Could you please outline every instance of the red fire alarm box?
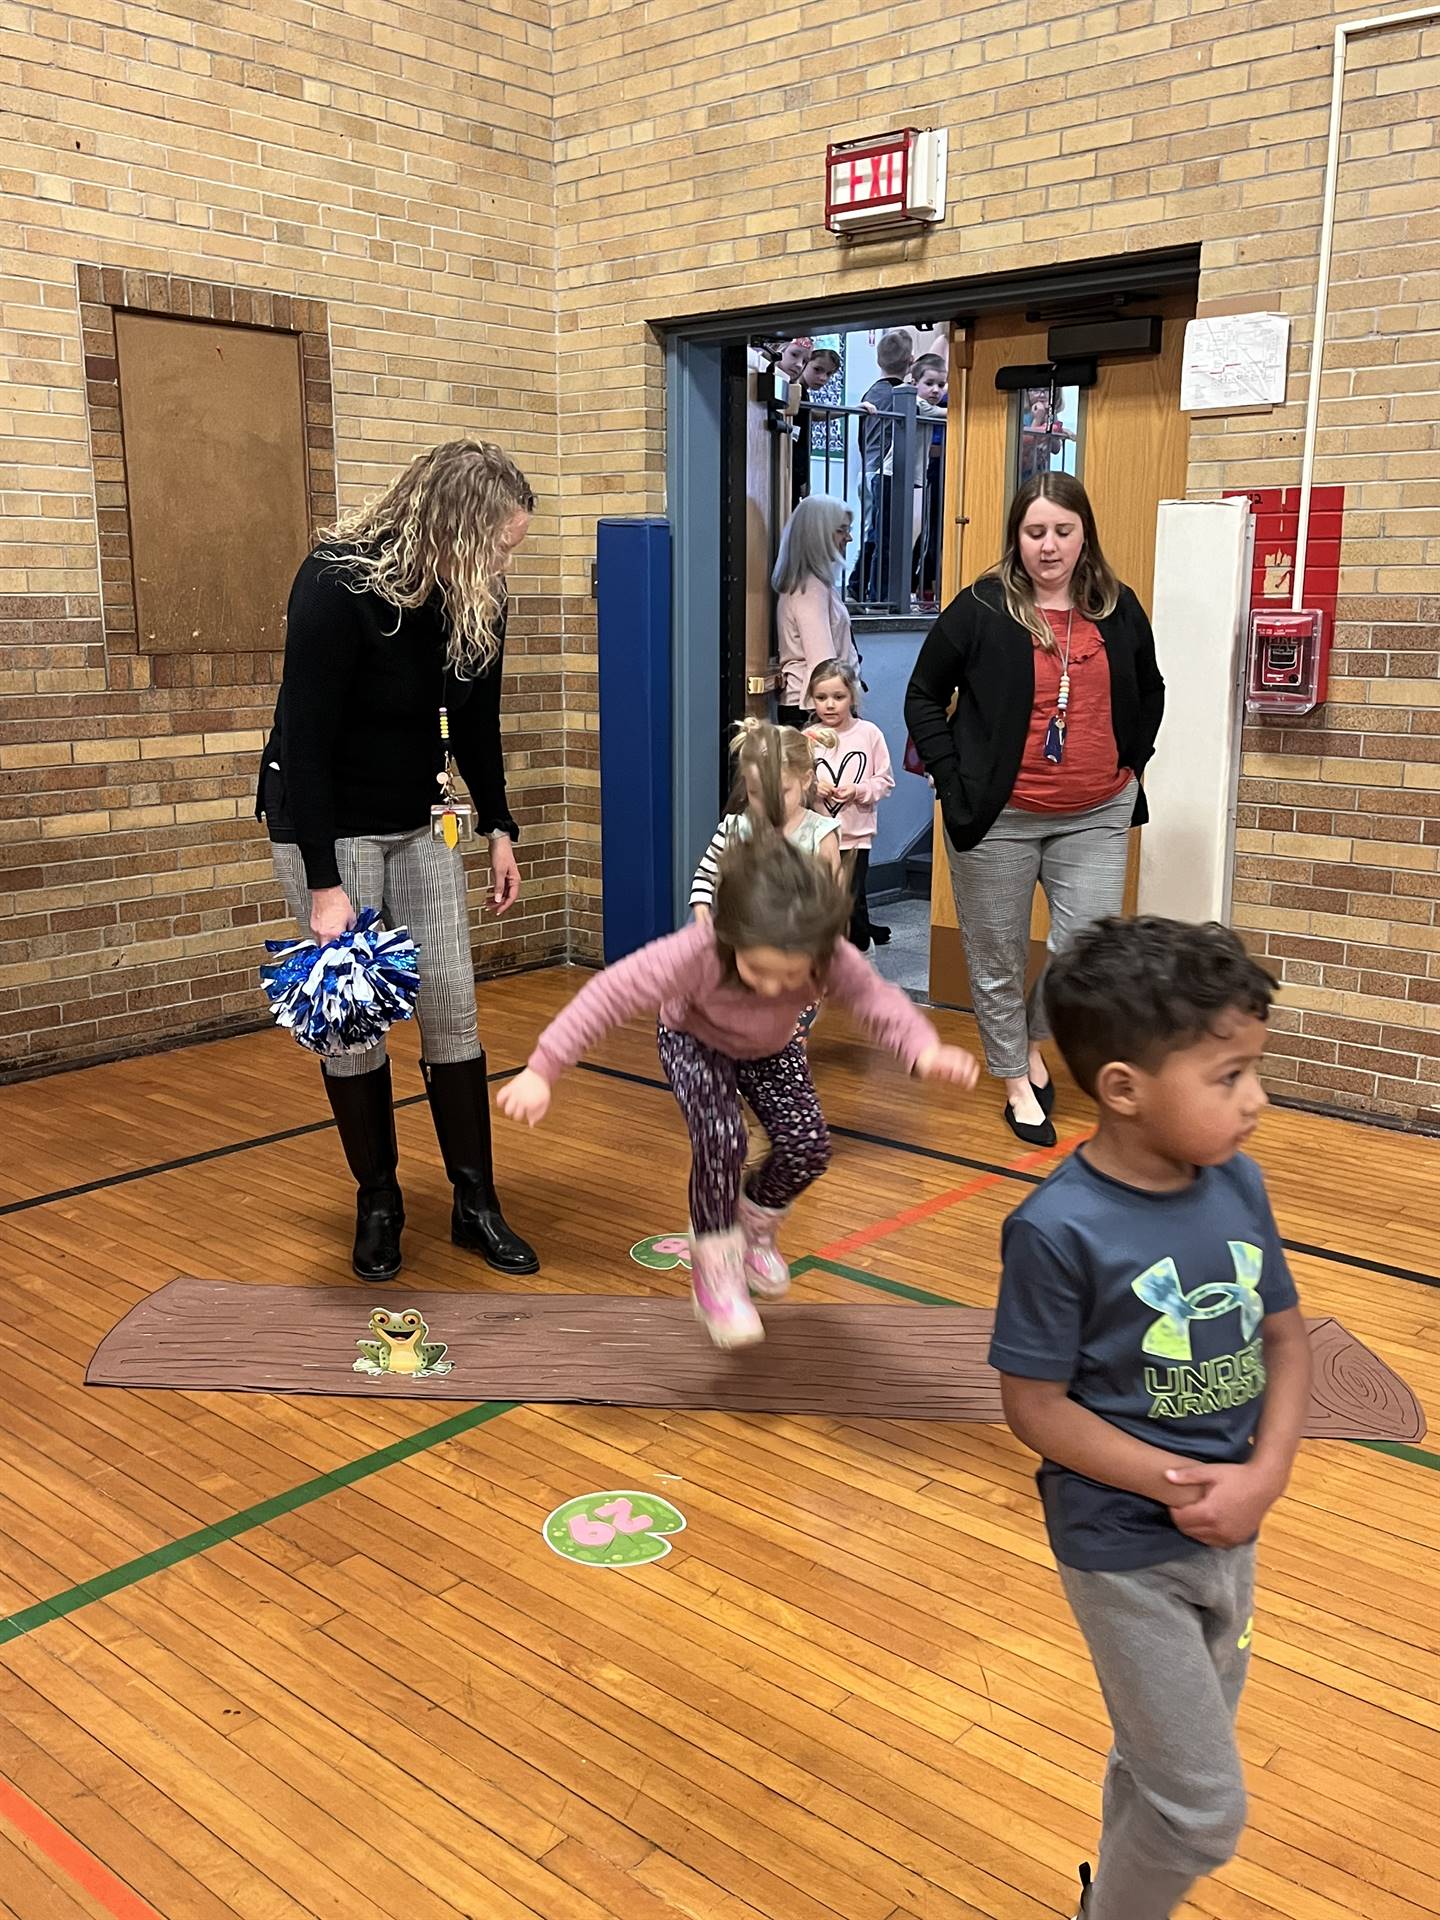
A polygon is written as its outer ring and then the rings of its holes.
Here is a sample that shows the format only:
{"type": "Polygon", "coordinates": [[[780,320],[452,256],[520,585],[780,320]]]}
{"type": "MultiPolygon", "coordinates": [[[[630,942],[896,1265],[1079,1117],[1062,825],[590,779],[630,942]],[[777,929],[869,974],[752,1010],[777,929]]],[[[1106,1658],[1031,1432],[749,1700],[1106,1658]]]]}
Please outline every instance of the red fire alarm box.
{"type": "Polygon", "coordinates": [[[1262,609],[1251,613],[1246,688],[1246,711],[1258,714],[1298,715],[1310,712],[1326,698],[1328,671],[1328,647],[1324,638],[1324,616],[1320,610],[1283,611],[1262,609]]]}

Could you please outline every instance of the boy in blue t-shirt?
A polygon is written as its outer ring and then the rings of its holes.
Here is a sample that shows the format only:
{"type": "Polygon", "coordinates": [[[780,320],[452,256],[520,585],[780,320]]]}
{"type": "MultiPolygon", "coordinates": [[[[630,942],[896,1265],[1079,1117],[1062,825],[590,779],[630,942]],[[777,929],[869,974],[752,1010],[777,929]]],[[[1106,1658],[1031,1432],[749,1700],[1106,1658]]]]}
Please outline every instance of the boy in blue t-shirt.
{"type": "Polygon", "coordinates": [[[1045,992],[1054,1038],[1075,1080],[1100,1106],[1098,1131],[1007,1220],[991,1363],[1000,1371],[1007,1424],[1043,1457],[1038,1486],[1062,1583],[1090,1650],[1115,1733],[1105,1785],[1098,1875],[1083,1869],[1079,1920],[1167,1920],[1195,1880],[1232,1857],[1245,1821],[1245,1793],[1233,1725],[1251,1648],[1255,1533],[1289,1477],[1310,1398],[1309,1342],[1259,1168],[1241,1152],[1267,1101],[1257,1075],[1275,983],[1227,928],[1148,918],[1101,921],[1051,964],[1045,992]]]}

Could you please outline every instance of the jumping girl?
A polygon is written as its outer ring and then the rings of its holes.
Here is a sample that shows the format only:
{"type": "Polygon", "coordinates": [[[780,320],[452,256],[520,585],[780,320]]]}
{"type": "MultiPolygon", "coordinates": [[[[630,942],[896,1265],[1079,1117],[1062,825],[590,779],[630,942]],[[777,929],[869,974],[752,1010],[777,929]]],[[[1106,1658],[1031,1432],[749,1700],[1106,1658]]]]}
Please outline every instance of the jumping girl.
{"type": "Polygon", "coordinates": [[[941,1042],[932,1024],[902,992],[882,981],[842,935],[849,913],[848,894],[832,871],[784,839],[780,740],[776,728],[756,729],[764,813],[722,856],[712,915],[646,947],[593,978],[540,1037],[526,1069],[498,1097],[508,1117],[533,1126],[545,1117],[558,1076],[610,1030],[645,1009],[659,1009],[659,1054],[689,1129],[693,1157],[690,1187],[692,1287],[695,1310],[717,1347],[736,1349],[764,1338],[754,1299],[775,1300],[787,1291],[790,1272],[775,1243],[791,1203],[827,1168],[831,1148],[802,1042],[795,1038],[796,1017],[824,992],[849,1009],[919,1077],[946,1080],[968,1089],[978,1081],[978,1063],[968,1052],[941,1042]],[[746,1141],[742,1095],[769,1136],[770,1154],[742,1186],[746,1141]]]}

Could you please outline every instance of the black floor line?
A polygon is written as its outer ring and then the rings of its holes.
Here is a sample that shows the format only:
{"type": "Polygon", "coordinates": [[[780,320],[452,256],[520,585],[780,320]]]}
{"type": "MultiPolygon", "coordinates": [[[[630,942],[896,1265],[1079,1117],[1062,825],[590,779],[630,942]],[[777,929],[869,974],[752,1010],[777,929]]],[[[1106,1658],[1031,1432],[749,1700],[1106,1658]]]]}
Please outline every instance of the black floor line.
{"type": "MultiPolygon", "coordinates": [[[[224,1145],[193,1154],[0,1205],[0,1219],[53,1204],[334,1128],[334,1120],[322,1120],[224,1145]]],[[[1046,1176],[868,1131],[831,1125],[833,1136],[942,1164],[954,1166],[1035,1187],[1046,1176]]],[[[1300,1241],[1285,1239],[1282,1243],[1288,1251],[1440,1290],[1440,1276],[1300,1241]]],[[[655,1077],[584,1061],[580,1070],[601,1077],[669,1093],[668,1083],[655,1077]]],[[[524,1069],[518,1065],[487,1075],[492,1084],[514,1077],[524,1069]]],[[[426,1096],[422,1093],[395,1100],[397,1110],[422,1103],[426,1096]]]]}
{"type": "MultiPolygon", "coordinates": [[[[1039,1185],[1046,1175],[956,1154],[872,1132],[831,1124],[831,1135],[914,1156],[941,1164],[957,1166],[1031,1186],[1039,1185]]],[[[1440,1288],[1440,1276],[1296,1240],[1282,1239],[1283,1246],[1289,1251],[1433,1288],[1440,1288]]],[[[581,1064],[582,1071],[668,1092],[668,1083],[657,1078],[586,1062],[581,1064]]]]}
{"type": "MultiPolygon", "coordinates": [[[[185,1169],[258,1148],[334,1129],[334,1119],[326,1119],[220,1146],[190,1155],[103,1177],[93,1181],[0,1205],[0,1219],[54,1203],[80,1197],[174,1171],[185,1169]]],[[[427,1095],[422,1093],[395,1099],[394,1108],[398,1110],[423,1103],[427,1095]]],[[[523,1068],[513,1067],[486,1075],[490,1084],[515,1077],[523,1068]]]]}

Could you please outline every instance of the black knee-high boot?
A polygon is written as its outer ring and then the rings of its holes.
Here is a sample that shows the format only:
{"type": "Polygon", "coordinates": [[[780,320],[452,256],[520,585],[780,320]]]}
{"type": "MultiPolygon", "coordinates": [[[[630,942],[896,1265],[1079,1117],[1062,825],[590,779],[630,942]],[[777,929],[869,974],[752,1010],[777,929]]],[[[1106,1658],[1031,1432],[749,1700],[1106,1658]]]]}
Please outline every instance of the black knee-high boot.
{"type": "Polygon", "coordinates": [[[398,1160],[390,1065],[388,1059],[378,1068],[359,1076],[322,1075],[348,1165],[357,1182],[356,1230],[352,1261],[355,1273],[365,1281],[386,1281],[401,1271],[400,1235],[404,1224],[403,1200],[396,1176],[398,1160]]]}
{"type": "Polygon", "coordinates": [[[444,1064],[421,1063],[445,1169],[455,1191],[451,1236],[455,1244],[479,1253],[494,1270],[514,1276],[538,1272],[540,1263],[533,1249],[505,1223],[494,1184],[489,1097],[485,1057],[444,1064]]]}

